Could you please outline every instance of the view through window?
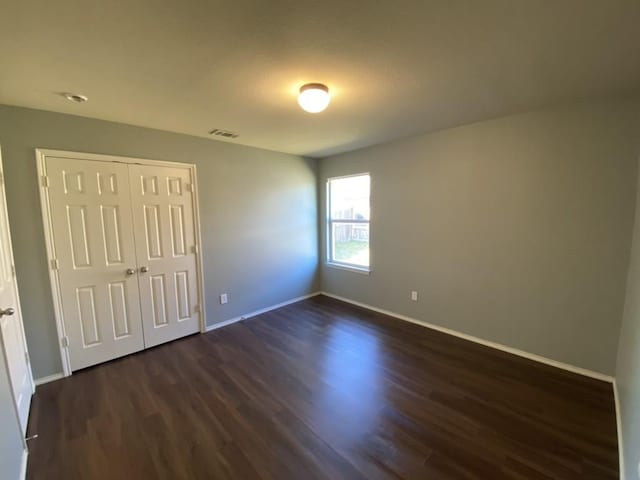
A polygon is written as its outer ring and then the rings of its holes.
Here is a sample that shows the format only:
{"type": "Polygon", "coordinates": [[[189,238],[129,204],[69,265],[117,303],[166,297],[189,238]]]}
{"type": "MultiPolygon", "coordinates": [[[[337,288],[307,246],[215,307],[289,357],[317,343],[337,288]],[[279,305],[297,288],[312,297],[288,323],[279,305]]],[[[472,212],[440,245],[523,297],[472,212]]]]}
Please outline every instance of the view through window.
{"type": "Polygon", "coordinates": [[[329,245],[328,260],[332,263],[364,269],[368,269],[370,265],[369,257],[370,211],[370,174],[361,174],[347,177],[332,178],[328,180],[328,240],[329,245]]]}

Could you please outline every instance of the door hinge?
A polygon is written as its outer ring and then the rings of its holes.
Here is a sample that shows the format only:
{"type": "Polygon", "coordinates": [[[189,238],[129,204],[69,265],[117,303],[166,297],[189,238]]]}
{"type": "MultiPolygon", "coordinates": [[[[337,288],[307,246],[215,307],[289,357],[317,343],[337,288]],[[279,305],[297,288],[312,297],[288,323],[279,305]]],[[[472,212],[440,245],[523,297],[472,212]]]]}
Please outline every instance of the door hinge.
{"type": "Polygon", "coordinates": [[[27,364],[30,364],[30,360],[29,355],[27,351],[25,351],[25,359],[27,364]]]}
{"type": "Polygon", "coordinates": [[[61,341],[62,347],[67,348],[69,347],[69,340],[67,336],[65,336],[61,338],[61,341]]]}
{"type": "Polygon", "coordinates": [[[51,259],[51,266],[52,270],[58,270],[59,268],[59,263],[57,259],[51,259]]]}
{"type": "Polygon", "coordinates": [[[194,254],[198,254],[199,252],[198,246],[197,245],[193,245],[191,248],[192,253],[194,254]]]}
{"type": "Polygon", "coordinates": [[[1,172],[0,174],[0,186],[3,185],[4,185],[4,176],[1,172]]]}
{"type": "Polygon", "coordinates": [[[41,180],[42,182],[42,186],[46,188],[47,188],[50,186],[49,177],[45,175],[43,175],[41,180]]]}
{"type": "Polygon", "coordinates": [[[13,277],[16,277],[16,270],[15,265],[11,265],[11,273],[13,277]]]}
{"type": "Polygon", "coordinates": [[[194,184],[190,183],[188,184],[186,184],[186,190],[193,193],[195,189],[194,186],[194,184]]]}
{"type": "Polygon", "coordinates": [[[200,305],[195,305],[194,308],[194,313],[200,313],[200,305]]]}

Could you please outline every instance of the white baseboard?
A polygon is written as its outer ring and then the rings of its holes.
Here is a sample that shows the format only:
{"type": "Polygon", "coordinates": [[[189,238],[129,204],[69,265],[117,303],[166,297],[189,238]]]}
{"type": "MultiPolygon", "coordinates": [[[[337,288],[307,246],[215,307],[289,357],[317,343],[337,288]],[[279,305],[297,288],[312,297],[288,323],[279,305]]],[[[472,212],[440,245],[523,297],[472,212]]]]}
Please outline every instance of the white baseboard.
{"type": "Polygon", "coordinates": [[[21,480],[25,480],[26,478],[27,469],[28,457],[28,449],[24,447],[21,463],[21,469],[19,479],[21,480]]]}
{"type": "Polygon", "coordinates": [[[614,398],[615,402],[616,418],[617,434],[618,442],[619,460],[620,480],[625,480],[626,475],[625,474],[624,451],[621,411],[620,401],[617,382],[614,378],[613,384],[614,398]]]}
{"type": "Polygon", "coordinates": [[[36,386],[37,386],[57,380],[64,378],[64,377],[63,373],[58,373],[54,374],[39,378],[34,380],[36,386]]]}
{"type": "Polygon", "coordinates": [[[612,376],[557,361],[498,343],[486,340],[454,330],[436,325],[387,310],[381,309],[365,303],[359,302],[323,291],[321,294],[342,301],[409,322],[447,334],[502,351],[555,367],[578,374],[606,382],[613,383],[614,379],[612,376]]]}
{"type": "Polygon", "coordinates": [[[321,294],[321,292],[315,292],[310,294],[294,298],[259,310],[254,311],[250,313],[210,325],[206,326],[206,332],[221,328],[246,319],[280,308],[321,294]]]}

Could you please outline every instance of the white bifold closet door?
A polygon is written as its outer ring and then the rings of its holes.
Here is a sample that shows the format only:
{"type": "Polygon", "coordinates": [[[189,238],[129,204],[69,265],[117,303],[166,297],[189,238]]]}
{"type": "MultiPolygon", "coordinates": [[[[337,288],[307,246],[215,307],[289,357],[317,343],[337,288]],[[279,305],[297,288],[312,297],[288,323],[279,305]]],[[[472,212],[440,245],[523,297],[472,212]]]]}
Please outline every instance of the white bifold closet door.
{"type": "Polygon", "coordinates": [[[128,166],[124,164],[48,157],[47,162],[47,173],[49,180],[49,198],[57,268],[61,290],[61,300],[72,371],[144,349],[137,271],[128,166]]]}
{"type": "Polygon", "coordinates": [[[193,207],[191,201],[189,169],[175,168],[62,158],[47,157],[46,166],[49,188],[49,203],[55,252],[55,266],[59,280],[64,327],[68,345],[71,369],[75,370],[106,361],[199,331],[199,315],[196,310],[197,294],[193,207]]]}
{"type": "Polygon", "coordinates": [[[197,291],[194,218],[192,204],[190,174],[189,169],[136,165],[129,165],[136,250],[139,268],[139,284],[145,346],[150,347],[199,331],[199,316],[197,312],[197,291]]]}

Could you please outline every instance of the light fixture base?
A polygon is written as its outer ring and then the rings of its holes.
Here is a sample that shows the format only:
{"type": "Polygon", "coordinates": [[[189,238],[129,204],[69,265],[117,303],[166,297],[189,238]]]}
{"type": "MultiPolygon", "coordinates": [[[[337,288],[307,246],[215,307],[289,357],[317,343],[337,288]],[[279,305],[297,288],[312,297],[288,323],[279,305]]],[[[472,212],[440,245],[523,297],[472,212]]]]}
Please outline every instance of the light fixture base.
{"type": "Polygon", "coordinates": [[[64,96],[66,99],[75,103],[84,103],[84,102],[88,101],[88,97],[84,95],[71,93],[63,93],[62,96],[64,96]]]}

